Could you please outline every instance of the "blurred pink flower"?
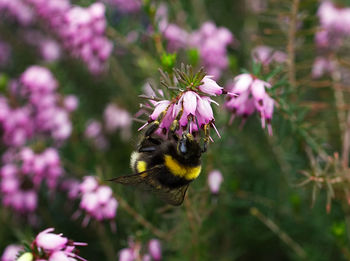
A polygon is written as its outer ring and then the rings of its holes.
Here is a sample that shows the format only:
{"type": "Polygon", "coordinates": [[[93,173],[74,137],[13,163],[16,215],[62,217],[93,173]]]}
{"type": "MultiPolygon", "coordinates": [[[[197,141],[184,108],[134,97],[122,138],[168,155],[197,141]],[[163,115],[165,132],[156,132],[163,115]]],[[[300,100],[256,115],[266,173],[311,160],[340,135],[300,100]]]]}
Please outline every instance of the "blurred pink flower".
{"type": "Polygon", "coordinates": [[[87,260],[77,255],[77,246],[86,246],[86,243],[74,242],[74,241],[62,236],[62,234],[58,234],[52,233],[54,230],[54,228],[48,228],[37,235],[35,239],[30,245],[30,251],[23,254],[21,257],[25,255],[31,256],[35,256],[35,261],[79,261],[85,261],[87,260]]]}
{"type": "Polygon", "coordinates": [[[161,244],[159,240],[155,239],[151,239],[148,244],[148,249],[150,254],[153,259],[153,260],[158,261],[162,259],[162,253],[161,244]]]}
{"type": "Polygon", "coordinates": [[[5,249],[2,255],[0,260],[3,261],[16,261],[17,258],[19,254],[19,252],[24,250],[23,246],[17,245],[8,245],[5,249]]]}
{"type": "Polygon", "coordinates": [[[325,57],[319,56],[320,57],[316,57],[312,69],[312,77],[316,79],[321,77],[326,74],[330,74],[335,71],[336,66],[335,62],[330,59],[325,57]]]}
{"type": "Polygon", "coordinates": [[[227,68],[228,66],[227,47],[235,42],[233,34],[226,28],[222,27],[218,27],[213,23],[208,21],[202,24],[199,30],[195,31],[189,33],[175,24],[168,24],[166,18],[163,18],[163,23],[167,24],[162,31],[165,37],[168,41],[168,47],[169,51],[176,51],[181,48],[186,49],[191,49],[196,48],[199,52],[202,65],[203,65],[208,73],[213,76],[214,79],[218,79],[221,75],[223,70],[227,68]]]}
{"type": "Polygon", "coordinates": [[[228,98],[225,103],[225,106],[232,114],[230,121],[231,124],[236,115],[243,117],[242,125],[246,118],[252,114],[256,109],[259,113],[261,120],[262,128],[265,128],[265,122],[267,122],[268,131],[271,136],[272,134],[271,122],[274,104],[274,100],[268,95],[265,88],[271,88],[271,84],[261,80],[254,76],[250,74],[245,73],[237,76],[231,84],[227,86],[228,94],[228,98]],[[238,98],[230,93],[239,94],[238,98]]]}
{"type": "Polygon", "coordinates": [[[136,257],[135,257],[133,249],[127,248],[123,248],[125,249],[120,250],[119,255],[119,261],[134,261],[136,257]]]}
{"type": "Polygon", "coordinates": [[[112,133],[118,129],[122,130],[121,131],[121,136],[124,140],[128,140],[130,138],[131,130],[132,119],[131,114],[127,111],[123,109],[122,109],[115,104],[109,103],[111,104],[108,104],[104,111],[104,121],[106,132],[112,133]]]}
{"type": "Polygon", "coordinates": [[[210,191],[214,194],[218,194],[220,189],[221,184],[223,181],[223,177],[220,171],[216,170],[212,170],[208,175],[208,183],[210,191]]]}
{"type": "MultiPolygon", "coordinates": [[[[83,226],[86,226],[88,223],[90,218],[96,219],[97,221],[108,220],[111,222],[112,229],[116,229],[114,228],[114,220],[118,206],[118,202],[114,197],[111,188],[107,186],[100,185],[95,177],[91,176],[85,176],[83,180],[80,184],[77,192],[77,186],[75,182],[68,184],[69,188],[68,189],[69,193],[73,192],[75,198],[80,198],[80,209],[84,211],[86,215],[83,221],[83,226]]],[[[77,217],[81,214],[79,210],[74,216],[77,217]]]]}
{"type": "Polygon", "coordinates": [[[287,54],[286,53],[281,51],[277,51],[267,46],[258,46],[252,50],[252,55],[255,62],[259,62],[266,66],[273,62],[279,63],[283,63],[286,62],[287,58],[287,54]]]}
{"type": "Polygon", "coordinates": [[[54,228],[49,228],[39,233],[35,239],[34,244],[35,242],[36,246],[41,248],[45,251],[55,251],[60,250],[64,248],[68,242],[68,238],[62,237],[62,234],[58,234],[50,233],[50,232],[54,231],[54,228]]]}

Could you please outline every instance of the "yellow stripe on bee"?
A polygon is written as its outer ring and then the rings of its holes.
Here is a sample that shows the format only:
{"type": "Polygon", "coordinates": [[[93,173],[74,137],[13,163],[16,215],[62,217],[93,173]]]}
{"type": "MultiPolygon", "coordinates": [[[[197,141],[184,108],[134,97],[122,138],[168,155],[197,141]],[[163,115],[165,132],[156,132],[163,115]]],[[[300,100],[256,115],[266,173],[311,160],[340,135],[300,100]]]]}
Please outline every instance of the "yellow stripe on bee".
{"type": "Polygon", "coordinates": [[[164,156],[165,164],[164,162],[165,165],[173,175],[190,180],[196,179],[199,175],[201,171],[201,166],[189,167],[184,166],[181,164],[171,156],[170,155],[166,155],[164,156]]]}
{"type": "Polygon", "coordinates": [[[146,171],[147,167],[147,163],[144,161],[137,161],[136,170],[137,168],[138,173],[140,173],[146,171]]]}

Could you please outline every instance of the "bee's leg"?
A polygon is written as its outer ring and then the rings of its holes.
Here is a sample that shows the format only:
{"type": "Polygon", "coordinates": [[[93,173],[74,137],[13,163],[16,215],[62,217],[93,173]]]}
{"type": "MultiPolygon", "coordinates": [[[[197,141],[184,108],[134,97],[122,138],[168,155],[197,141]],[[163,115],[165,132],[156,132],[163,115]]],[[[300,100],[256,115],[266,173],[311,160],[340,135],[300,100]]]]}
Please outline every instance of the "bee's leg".
{"type": "Polygon", "coordinates": [[[177,136],[176,132],[180,127],[179,121],[181,118],[183,114],[183,108],[181,108],[181,109],[172,123],[169,130],[168,135],[168,139],[175,139],[173,140],[178,141],[179,139],[178,134],[177,136]]]}
{"type": "Polygon", "coordinates": [[[210,123],[204,125],[204,137],[203,139],[204,143],[203,141],[202,153],[204,153],[208,150],[207,149],[209,143],[210,137],[210,123]]]}
{"type": "Polygon", "coordinates": [[[148,137],[154,133],[159,127],[160,124],[164,118],[168,110],[169,106],[165,109],[165,110],[161,112],[157,118],[157,119],[150,123],[148,127],[145,132],[145,136],[148,137]]]}

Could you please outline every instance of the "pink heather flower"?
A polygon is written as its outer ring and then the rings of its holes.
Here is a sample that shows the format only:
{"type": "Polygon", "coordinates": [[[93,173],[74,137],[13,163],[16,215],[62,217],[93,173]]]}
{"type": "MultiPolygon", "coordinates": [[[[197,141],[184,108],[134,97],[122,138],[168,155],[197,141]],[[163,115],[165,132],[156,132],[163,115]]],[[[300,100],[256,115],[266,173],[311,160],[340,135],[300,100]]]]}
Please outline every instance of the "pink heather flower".
{"type": "Polygon", "coordinates": [[[96,120],[91,120],[87,122],[86,128],[84,134],[87,139],[91,140],[91,141],[94,146],[95,147],[100,150],[105,150],[107,149],[109,144],[103,132],[102,125],[102,123],[96,120]]]}
{"type": "Polygon", "coordinates": [[[120,250],[119,255],[119,261],[134,261],[135,259],[135,255],[133,249],[127,248],[123,248],[125,249],[120,250]]]}
{"type": "MultiPolygon", "coordinates": [[[[115,230],[113,221],[116,215],[118,204],[117,200],[113,196],[112,190],[107,186],[99,185],[97,179],[92,176],[86,176],[81,184],[80,184],[77,193],[77,187],[75,183],[71,183],[69,190],[69,194],[74,194],[74,198],[80,197],[80,208],[86,213],[86,217],[84,218],[83,225],[85,227],[88,223],[90,218],[93,218],[99,221],[105,220],[109,220],[111,223],[112,229],[115,230]]],[[[74,216],[77,217],[81,214],[79,210],[74,216]]]]}
{"type": "Polygon", "coordinates": [[[58,234],[50,233],[50,232],[54,231],[54,228],[48,228],[38,234],[34,242],[35,242],[36,246],[41,248],[45,251],[56,251],[64,248],[68,242],[68,238],[62,237],[62,234],[58,234]]]}
{"type": "Polygon", "coordinates": [[[44,39],[46,40],[42,40],[39,45],[40,47],[40,53],[44,60],[49,62],[53,62],[57,60],[61,57],[61,48],[58,42],[54,40],[50,39],[44,39]]]}
{"type": "Polygon", "coordinates": [[[64,103],[64,107],[67,111],[71,112],[76,110],[77,109],[79,104],[79,100],[78,100],[77,96],[73,95],[69,95],[65,97],[63,103],[64,103]]]}
{"type": "Polygon", "coordinates": [[[32,66],[25,70],[22,74],[19,81],[12,81],[8,87],[11,94],[18,99],[18,103],[23,105],[14,109],[9,107],[6,100],[1,100],[0,105],[0,124],[3,130],[3,139],[5,144],[11,146],[23,146],[30,138],[44,137],[48,136],[59,142],[65,140],[70,136],[72,128],[68,112],[65,108],[60,107],[59,96],[56,92],[58,84],[51,72],[46,68],[38,66],[32,66]]]}
{"type": "Polygon", "coordinates": [[[175,24],[167,24],[167,19],[162,22],[168,25],[162,31],[165,37],[168,41],[168,47],[169,51],[176,51],[181,48],[186,49],[191,49],[196,48],[199,52],[202,64],[210,75],[212,75],[214,79],[218,79],[221,75],[222,71],[228,67],[227,47],[234,42],[234,38],[231,32],[227,28],[221,27],[216,27],[214,23],[208,22],[203,23],[200,29],[191,33],[187,32],[175,24]]]}
{"type": "Polygon", "coordinates": [[[333,3],[328,1],[325,1],[321,3],[321,4],[318,11],[318,14],[320,21],[322,27],[325,28],[331,32],[346,34],[350,34],[349,24],[350,26],[350,9],[349,7],[345,8],[340,8],[336,7],[333,3]]]}
{"type": "Polygon", "coordinates": [[[0,260],[3,261],[14,261],[16,260],[18,256],[20,251],[23,251],[24,248],[22,246],[18,245],[10,245],[6,247],[2,255],[0,260]]]}
{"type": "Polygon", "coordinates": [[[335,71],[336,66],[335,62],[330,59],[325,57],[319,56],[320,57],[316,57],[312,69],[312,77],[316,79],[321,77],[326,74],[330,74],[335,71]]]}
{"type": "Polygon", "coordinates": [[[210,172],[208,176],[208,183],[210,191],[214,194],[218,194],[220,189],[221,184],[223,181],[223,177],[220,171],[216,170],[214,170],[210,172]]]}
{"type": "Polygon", "coordinates": [[[37,66],[32,66],[25,70],[21,77],[21,83],[27,88],[24,90],[30,93],[32,92],[35,93],[35,92],[46,93],[54,91],[58,86],[57,81],[49,70],[43,67],[37,66]]]}
{"type": "Polygon", "coordinates": [[[187,32],[178,26],[174,24],[170,24],[165,28],[163,33],[165,38],[168,40],[168,50],[171,51],[176,51],[181,48],[185,48],[187,46],[188,38],[189,37],[187,32]]]}
{"type": "Polygon", "coordinates": [[[276,51],[271,48],[267,46],[257,46],[257,47],[253,49],[252,53],[253,59],[256,61],[254,62],[259,62],[266,66],[273,62],[280,63],[284,63],[287,59],[287,54],[283,52],[279,51],[276,51]]]}
{"type": "Polygon", "coordinates": [[[76,261],[80,260],[83,261],[87,261],[76,254],[77,250],[76,249],[77,246],[86,246],[86,243],[81,243],[72,241],[67,238],[62,236],[62,234],[58,234],[52,233],[54,230],[54,228],[48,228],[37,235],[35,239],[30,245],[30,251],[25,253],[20,257],[24,260],[28,260],[23,255],[27,255],[32,258],[33,254],[35,256],[35,260],[39,261],[43,260],[52,261],[76,261]]]}
{"type": "MultiPolygon", "coordinates": [[[[152,92],[150,96],[150,104],[145,106],[147,107],[154,106],[154,110],[149,117],[148,123],[144,124],[139,130],[143,128],[149,123],[158,119],[160,120],[160,124],[157,133],[161,135],[166,133],[175,119],[179,117],[179,124],[181,128],[177,131],[180,136],[186,128],[191,133],[199,132],[206,125],[212,126],[215,130],[213,111],[211,107],[211,103],[218,104],[210,98],[209,95],[213,96],[223,94],[223,88],[218,85],[214,80],[207,76],[202,79],[202,83],[197,86],[192,86],[191,84],[184,90],[180,89],[178,94],[173,100],[163,100],[157,101],[153,100],[156,95],[152,92]],[[161,113],[166,111],[164,116],[160,117],[161,113]]],[[[165,97],[160,92],[161,99],[165,97]]]]}
{"type": "Polygon", "coordinates": [[[116,105],[111,103],[112,104],[108,104],[104,111],[104,118],[105,128],[107,132],[111,133],[117,130],[117,129],[121,129],[121,135],[124,140],[126,140],[130,138],[132,119],[132,118],[129,112],[125,110],[120,108],[116,105]]]}
{"type": "Polygon", "coordinates": [[[153,260],[157,261],[162,259],[162,253],[161,244],[159,240],[155,239],[151,239],[148,244],[148,245],[149,252],[153,260]]]}
{"type": "Polygon", "coordinates": [[[2,193],[2,201],[4,205],[13,209],[17,212],[25,214],[34,212],[36,210],[38,203],[38,191],[42,182],[46,182],[50,190],[54,190],[56,187],[58,178],[63,174],[63,170],[61,166],[60,158],[58,152],[53,148],[48,148],[39,154],[35,154],[30,148],[24,147],[18,153],[14,153],[0,169],[0,189],[2,193]]]}
{"type": "Polygon", "coordinates": [[[199,86],[199,90],[204,93],[212,96],[221,95],[223,90],[223,88],[216,83],[212,78],[211,76],[205,76],[202,81],[203,81],[203,84],[199,86]]]}
{"type": "Polygon", "coordinates": [[[235,77],[234,81],[228,88],[229,94],[228,92],[229,99],[225,102],[225,106],[232,114],[230,121],[231,124],[236,115],[243,117],[243,124],[247,117],[251,115],[256,109],[260,113],[262,127],[265,128],[265,121],[267,121],[269,134],[272,135],[271,122],[274,104],[273,100],[267,93],[265,88],[271,88],[270,84],[255,77],[255,76],[248,74],[242,74],[235,77]],[[234,93],[239,95],[238,98],[229,93],[234,93]]]}

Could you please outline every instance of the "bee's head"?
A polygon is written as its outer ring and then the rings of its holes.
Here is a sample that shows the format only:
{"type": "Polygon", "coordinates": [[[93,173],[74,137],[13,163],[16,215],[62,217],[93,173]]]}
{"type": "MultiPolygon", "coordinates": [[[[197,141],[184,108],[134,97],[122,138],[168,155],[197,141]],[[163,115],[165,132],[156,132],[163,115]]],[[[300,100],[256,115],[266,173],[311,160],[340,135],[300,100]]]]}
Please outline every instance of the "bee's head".
{"type": "Polygon", "coordinates": [[[184,133],[179,141],[178,140],[177,150],[180,156],[181,156],[186,159],[195,158],[200,158],[201,154],[201,148],[199,144],[192,135],[193,134],[188,133],[184,133]]]}

